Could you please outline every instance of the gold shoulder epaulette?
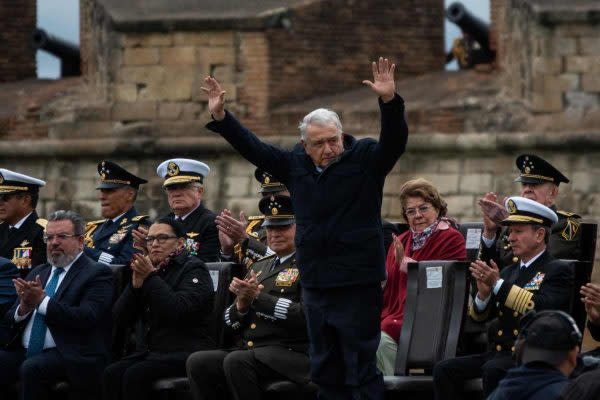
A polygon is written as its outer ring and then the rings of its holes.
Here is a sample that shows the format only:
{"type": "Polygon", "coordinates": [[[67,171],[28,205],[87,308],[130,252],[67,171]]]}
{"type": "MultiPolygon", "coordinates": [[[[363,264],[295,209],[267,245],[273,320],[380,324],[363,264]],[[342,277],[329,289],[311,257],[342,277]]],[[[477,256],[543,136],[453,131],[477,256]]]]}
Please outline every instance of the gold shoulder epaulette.
{"type": "Polygon", "coordinates": [[[581,216],[575,213],[561,210],[557,210],[557,214],[559,214],[566,217],[571,218],[581,218],[581,216]]]}
{"type": "Polygon", "coordinates": [[[133,217],[131,220],[136,222],[146,218],[150,218],[149,217],[148,215],[140,215],[133,217]]]}
{"type": "Polygon", "coordinates": [[[36,221],[36,223],[45,229],[47,225],[48,221],[47,220],[42,218],[38,218],[36,221]]]}
{"type": "Polygon", "coordinates": [[[97,225],[105,222],[106,220],[107,219],[103,219],[99,220],[91,221],[87,222],[86,226],[93,225],[97,225]]]}
{"type": "Polygon", "coordinates": [[[261,216],[250,216],[246,219],[249,221],[262,220],[265,218],[264,215],[259,215],[261,216]]]}

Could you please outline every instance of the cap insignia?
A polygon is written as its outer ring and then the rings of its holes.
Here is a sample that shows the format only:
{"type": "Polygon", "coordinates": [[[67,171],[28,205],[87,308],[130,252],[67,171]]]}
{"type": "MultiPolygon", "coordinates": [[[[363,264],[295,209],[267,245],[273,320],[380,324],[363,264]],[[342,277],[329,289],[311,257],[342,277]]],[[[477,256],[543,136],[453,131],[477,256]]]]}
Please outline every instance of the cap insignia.
{"type": "Polygon", "coordinates": [[[278,215],[278,209],[275,207],[274,207],[271,209],[272,215],[278,215]]]}
{"type": "Polygon", "coordinates": [[[510,214],[514,214],[517,212],[517,208],[515,203],[512,199],[510,200],[509,200],[507,204],[508,206],[508,210],[510,214]]]}
{"type": "Polygon", "coordinates": [[[178,166],[175,162],[172,161],[168,164],[167,168],[167,172],[168,176],[175,176],[179,174],[180,170],[178,166]]]}
{"type": "Polygon", "coordinates": [[[265,176],[264,181],[265,184],[269,184],[270,183],[270,179],[269,176],[265,176]]]}

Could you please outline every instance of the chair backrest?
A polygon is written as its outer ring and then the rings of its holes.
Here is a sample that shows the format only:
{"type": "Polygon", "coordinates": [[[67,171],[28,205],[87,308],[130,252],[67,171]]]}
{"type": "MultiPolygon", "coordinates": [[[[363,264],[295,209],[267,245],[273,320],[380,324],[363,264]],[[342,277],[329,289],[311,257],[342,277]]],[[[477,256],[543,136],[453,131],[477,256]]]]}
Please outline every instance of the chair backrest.
{"type": "Polygon", "coordinates": [[[226,307],[230,305],[233,300],[233,296],[229,290],[229,285],[234,277],[241,277],[243,274],[243,267],[238,264],[230,262],[215,262],[211,263],[205,263],[212,278],[215,292],[214,315],[214,336],[218,347],[224,346],[227,339],[224,330],[224,312],[226,307]]]}
{"type": "Polygon", "coordinates": [[[459,230],[465,240],[466,249],[467,255],[467,260],[472,262],[477,259],[479,252],[481,242],[481,238],[483,231],[483,222],[464,222],[459,225],[459,230]]]}
{"type": "Polygon", "coordinates": [[[581,300],[580,287],[590,282],[593,266],[593,262],[589,261],[567,260],[561,260],[571,264],[574,271],[574,282],[571,300],[570,313],[573,318],[582,332],[584,331],[587,316],[583,302],[581,300]]]}
{"type": "Polygon", "coordinates": [[[598,226],[596,221],[588,220],[584,220],[580,222],[581,235],[580,239],[582,244],[580,244],[581,250],[580,261],[589,261],[593,263],[595,258],[597,236],[598,232],[598,226]]]}
{"type": "Polygon", "coordinates": [[[455,356],[468,300],[468,286],[467,279],[469,262],[461,261],[425,261],[408,264],[407,294],[404,311],[404,318],[400,336],[395,368],[395,375],[401,376],[431,374],[434,366],[437,362],[455,356]]]}

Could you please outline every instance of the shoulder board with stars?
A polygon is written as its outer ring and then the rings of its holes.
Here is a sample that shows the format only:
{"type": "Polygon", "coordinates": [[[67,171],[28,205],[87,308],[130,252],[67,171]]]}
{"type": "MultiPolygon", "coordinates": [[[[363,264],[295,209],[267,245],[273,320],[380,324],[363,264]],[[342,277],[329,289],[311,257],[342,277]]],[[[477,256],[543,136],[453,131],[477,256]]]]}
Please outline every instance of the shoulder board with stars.
{"type": "Polygon", "coordinates": [[[133,217],[131,220],[131,221],[136,222],[141,221],[141,220],[149,218],[149,216],[147,215],[140,215],[133,217]]]}
{"type": "Polygon", "coordinates": [[[36,223],[40,226],[45,229],[47,225],[48,221],[45,219],[40,218],[36,220],[36,223]]]}
{"type": "Polygon", "coordinates": [[[250,216],[246,219],[249,221],[262,220],[265,218],[264,215],[259,215],[261,216],[250,216]]]}
{"type": "Polygon", "coordinates": [[[557,210],[557,214],[570,218],[577,218],[577,219],[581,218],[581,216],[575,213],[561,210],[557,210]]]}

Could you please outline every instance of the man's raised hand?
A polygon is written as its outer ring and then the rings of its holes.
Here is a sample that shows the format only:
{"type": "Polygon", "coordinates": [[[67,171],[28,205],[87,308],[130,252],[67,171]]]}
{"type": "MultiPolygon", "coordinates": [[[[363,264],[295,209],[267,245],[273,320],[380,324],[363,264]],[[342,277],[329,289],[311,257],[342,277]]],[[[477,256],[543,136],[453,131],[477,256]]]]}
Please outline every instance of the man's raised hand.
{"type": "Polygon", "coordinates": [[[390,101],[394,98],[395,90],[394,72],[395,68],[395,64],[391,64],[387,58],[380,57],[378,62],[372,62],[373,77],[373,81],[365,80],[362,83],[371,87],[372,90],[386,102],[390,101]]]}
{"type": "Polygon", "coordinates": [[[208,107],[210,112],[215,120],[221,121],[225,118],[224,103],[224,96],[226,92],[222,90],[221,86],[216,79],[211,76],[207,76],[204,80],[205,86],[200,88],[207,94],[208,100],[208,107]]]}

